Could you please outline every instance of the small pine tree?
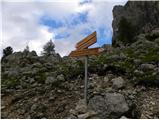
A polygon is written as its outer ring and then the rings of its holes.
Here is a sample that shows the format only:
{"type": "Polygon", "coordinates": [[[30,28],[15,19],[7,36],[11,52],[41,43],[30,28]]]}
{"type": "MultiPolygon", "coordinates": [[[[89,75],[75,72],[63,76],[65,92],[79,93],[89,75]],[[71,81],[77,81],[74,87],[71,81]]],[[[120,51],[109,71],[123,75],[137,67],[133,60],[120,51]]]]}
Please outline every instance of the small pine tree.
{"type": "Polygon", "coordinates": [[[44,52],[43,50],[43,55],[44,55],[48,56],[56,54],[55,53],[55,49],[54,51],[55,45],[52,41],[51,39],[50,41],[45,44],[43,48],[44,52]]]}
{"type": "Polygon", "coordinates": [[[28,44],[24,50],[25,51],[29,52],[29,47],[28,44]]]}
{"type": "Polygon", "coordinates": [[[13,51],[12,47],[9,46],[4,49],[3,50],[3,57],[5,57],[13,53],[13,51]]]}

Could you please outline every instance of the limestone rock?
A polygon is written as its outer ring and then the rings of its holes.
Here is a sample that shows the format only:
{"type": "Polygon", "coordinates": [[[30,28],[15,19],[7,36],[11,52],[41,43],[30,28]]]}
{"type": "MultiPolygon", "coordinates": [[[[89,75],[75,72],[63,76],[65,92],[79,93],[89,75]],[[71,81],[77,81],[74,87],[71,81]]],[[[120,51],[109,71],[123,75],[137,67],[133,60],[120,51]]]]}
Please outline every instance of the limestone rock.
{"type": "Polygon", "coordinates": [[[106,76],[105,75],[104,80],[105,83],[109,82],[109,80],[108,76],[106,76]]]}
{"type": "Polygon", "coordinates": [[[64,76],[65,75],[61,74],[57,76],[57,80],[60,81],[64,82],[65,80],[64,76]]]}
{"type": "Polygon", "coordinates": [[[78,115],[78,119],[86,119],[92,117],[96,115],[96,112],[92,111],[89,111],[86,113],[78,115]]]}
{"type": "Polygon", "coordinates": [[[42,66],[42,64],[38,62],[37,62],[32,65],[32,66],[37,68],[41,68],[42,66]]]}
{"type": "Polygon", "coordinates": [[[30,83],[34,83],[35,82],[34,78],[30,78],[29,81],[30,83]]]}
{"type": "Polygon", "coordinates": [[[140,69],[144,71],[151,70],[152,70],[156,67],[154,65],[150,64],[141,64],[140,69]]]}
{"type": "Polygon", "coordinates": [[[112,79],[113,84],[112,87],[116,89],[120,89],[124,87],[125,85],[124,79],[121,77],[116,78],[112,79]]]}
{"type": "Polygon", "coordinates": [[[79,101],[75,109],[78,113],[85,113],[87,110],[87,106],[84,99],[83,99],[79,100],[79,101]]]}
{"type": "Polygon", "coordinates": [[[129,119],[127,117],[123,116],[119,119],[129,119]]]}
{"type": "Polygon", "coordinates": [[[73,115],[77,115],[78,114],[76,110],[72,109],[68,112],[73,115]]]}
{"type": "Polygon", "coordinates": [[[46,78],[45,83],[46,84],[51,84],[56,82],[58,80],[53,77],[50,76],[46,78]]]}
{"type": "Polygon", "coordinates": [[[126,113],[129,109],[128,105],[125,100],[124,96],[118,93],[106,93],[106,95],[104,96],[97,95],[90,99],[89,102],[89,109],[91,109],[95,111],[95,113],[96,111],[99,117],[104,119],[105,118],[119,118],[122,114],[126,113]]]}

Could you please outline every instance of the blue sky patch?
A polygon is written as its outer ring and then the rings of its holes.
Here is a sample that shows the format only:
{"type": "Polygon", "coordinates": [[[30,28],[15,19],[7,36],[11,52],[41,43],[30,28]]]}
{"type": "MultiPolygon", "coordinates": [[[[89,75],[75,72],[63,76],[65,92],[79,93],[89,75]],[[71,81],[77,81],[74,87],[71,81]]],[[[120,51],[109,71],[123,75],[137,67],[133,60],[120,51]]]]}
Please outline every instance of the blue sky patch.
{"type": "Polygon", "coordinates": [[[57,35],[56,34],[55,39],[60,39],[67,38],[71,35],[68,33],[61,33],[57,35]]]}
{"type": "Polygon", "coordinates": [[[69,17],[72,18],[69,20],[71,20],[70,24],[73,25],[77,25],[81,23],[86,23],[87,22],[87,18],[88,12],[86,12],[82,13],[73,14],[69,17]]]}
{"type": "Polygon", "coordinates": [[[91,35],[90,34],[94,31],[92,31],[89,29],[86,29],[82,30],[80,34],[84,35],[85,36],[91,35]]]}
{"type": "Polygon", "coordinates": [[[60,21],[54,19],[49,16],[45,15],[40,18],[40,22],[39,23],[43,25],[48,26],[50,28],[55,29],[63,26],[63,23],[60,21]]]}
{"type": "Polygon", "coordinates": [[[99,29],[98,27],[97,36],[97,40],[99,41],[97,41],[100,46],[102,46],[104,44],[111,44],[112,42],[112,31],[111,33],[110,29],[106,29],[105,27],[100,27],[99,29]]]}
{"type": "Polygon", "coordinates": [[[90,3],[93,1],[91,0],[84,0],[79,3],[81,5],[85,4],[90,3]]]}

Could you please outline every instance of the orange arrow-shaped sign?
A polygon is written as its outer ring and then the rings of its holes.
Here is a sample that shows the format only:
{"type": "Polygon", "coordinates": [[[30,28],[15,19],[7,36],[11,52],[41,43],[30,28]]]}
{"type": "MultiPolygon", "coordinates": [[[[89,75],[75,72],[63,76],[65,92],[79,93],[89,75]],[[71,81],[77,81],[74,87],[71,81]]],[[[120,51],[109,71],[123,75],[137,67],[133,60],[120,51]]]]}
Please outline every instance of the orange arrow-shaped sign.
{"type": "Polygon", "coordinates": [[[87,49],[88,47],[97,42],[96,36],[96,32],[93,32],[93,33],[85,38],[81,41],[76,44],[77,51],[78,50],[87,49]]]}
{"type": "Polygon", "coordinates": [[[100,48],[92,48],[88,49],[80,50],[72,51],[69,56],[72,57],[78,57],[90,55],[95,55],[99,53],[100,52],[100,48]]]}
{"type": "Polygon", "coordinates": [[[88,36],[76,44],[76,50],[71,52],[69,55],[71,57],[78,57],[91,55],[95,55],[101,52],[103,50],[100,48],[89,48],[89,49],[87,48],[97,42],[96,33],[97,32],[94,32],[88,36]]]}

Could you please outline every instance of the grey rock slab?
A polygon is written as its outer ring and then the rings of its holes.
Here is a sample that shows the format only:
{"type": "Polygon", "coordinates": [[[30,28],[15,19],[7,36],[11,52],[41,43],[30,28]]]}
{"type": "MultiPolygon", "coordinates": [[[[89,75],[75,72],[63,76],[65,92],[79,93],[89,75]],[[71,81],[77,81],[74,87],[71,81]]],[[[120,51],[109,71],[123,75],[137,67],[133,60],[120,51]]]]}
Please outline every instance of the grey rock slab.
{"type": "Polygon", "coordinates": [[[76,106],[75,110],[79,113],[85,113],[87,110],[87,106],[84,99],[83,99],[79,100],[79,101],[76,106]]]}
{"type": "Polygon", "coordinates": [[[58,80],[53,77],[50,76],[46,78],[45,83],[46,84],[51,84],[57,81],[58,80]]]}
{"type": "Polygon", "coordinates": [[[92,117],[96,115],[96,112],[92,111],[89,111],[86,113],[78,115],[78,119],[86,119],[92,117]]]}
{"type": "Polygon", "coordinates": [[[61,74],[57,76],[57,80],[59,81],[63,81],[61,82],[65,81],[64,75],[62,74],[61,74]]]}
{"type": "Polygon", "coordinates": [[[156,67],[152,64],[141,64],[140,67],[141,70],[145,71],[150,70],[152,70],[156,67]]]}
{"type": "Polygon", "coordinates": [[[107,110],[109,114],[110,112],[109,116],[112,118],[115,118],[120,116],[122,114],[128,111],[129,109],[128,105],[125,100],[124,96],[118,93],[107,93],[105,97],[105,102],[107,103],[108,109],[107,110]]]}
{"type": "Polygon", "coordinates": [[[123,116],[119,119],[129,119],[127,117],[123,116]]]}
{"type": "Polygon", "coordinates": [[[112,79],[113,84],[112,87],[116,89],[120,89],[124,87],[125,87],[125,83],[123,78],[121,77],[116,78],[112,79]]]}
{"type": "Polygon", "coordinates": [[[105,118],[118,118],[129,110],[128,104],[127,104],[125,99],[124,96],[118,93],[107,93],[103,96],[99,95],[96,95],[89,100],[89,105],[88,103],[89,109],[96,111],[95,112],[99,115],[97,116],[104,119],[105,118]]]}
{"type": "Polygon", "coordinates": [[[109,82],[109,80],[108,76],[105,76],[104,79],[103,79],[105,83],[109,82]]]}

